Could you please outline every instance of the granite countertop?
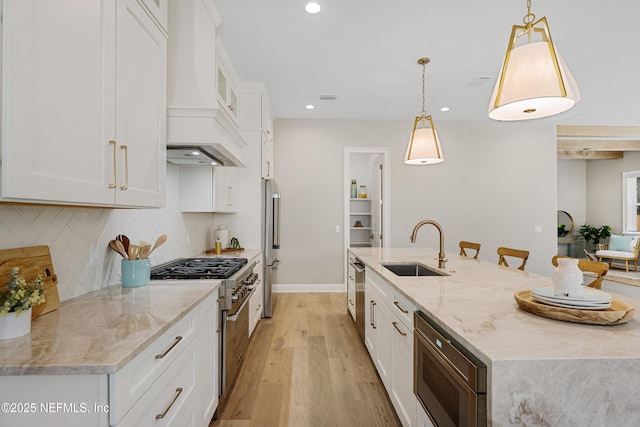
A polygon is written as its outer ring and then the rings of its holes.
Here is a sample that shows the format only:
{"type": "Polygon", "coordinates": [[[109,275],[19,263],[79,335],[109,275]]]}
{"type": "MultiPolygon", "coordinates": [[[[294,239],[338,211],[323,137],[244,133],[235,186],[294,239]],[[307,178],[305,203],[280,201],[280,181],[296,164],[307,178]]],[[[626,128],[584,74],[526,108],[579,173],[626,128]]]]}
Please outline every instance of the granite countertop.
{"type": "Polygon", "coordinates": [[[218,288],[221,282],[217,280],[203,281],[151,281],[149,285],[136,288],[126,288],[116,285],[63,302],[59,309],[36,318],[32,323],[31,333],[25,336],[8,340],[0,340],[0,375],[54,375],[77,374],[112,374],[121,368],[218,288]]]}
{"type": "Polygon", "coordinates": [[[399,291],[413,301],[415,305],[488,365],[488,420],[490,426],[608,425],[625,426],[640,426],[640,413],[637,402],[640,383],[640,328],[640,300],[612,293],[613,297],[637,308],[632,319],[622,325],[604,326],[573,323],[541,317],[520,309],[514,299],[514,292],[540,287],[552,287],[551,277],[499,266],[495,263],[475,260],[451,254],[444,270],[450,276],[422,277],[399,277],[382,267],[380,262],[419,262],[437,269],[437,250],[426,248],[349,248],[355,255],[399,291]]]}

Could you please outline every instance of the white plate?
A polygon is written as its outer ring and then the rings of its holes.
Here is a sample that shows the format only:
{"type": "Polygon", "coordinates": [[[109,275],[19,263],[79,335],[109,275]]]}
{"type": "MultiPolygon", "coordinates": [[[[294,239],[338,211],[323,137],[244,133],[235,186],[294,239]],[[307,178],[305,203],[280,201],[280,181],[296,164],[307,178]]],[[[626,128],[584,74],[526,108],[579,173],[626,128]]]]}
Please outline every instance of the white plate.
{"type": "Polygon", "coordinates": [[[595,309],[599,309],[608,308],[611,306],[611,302],[595,302],[573,301],[560,301],[535,295],[532,292],[531,296],[536,300],[543,303],[552,305],[556,305],[561,307],[572,308],[595,309]]]}
{"type": "Polygon", "coordinates": [[[569,297],[554,295],[553,288],[534,288],[531,292],[532,296],[539,296],[550,300],[554,300],[561,303],[576,302],[583,302],[602,303],[611,302],[613,299],[610,294],[596,289],[584,287],[583,290],[583,297],[569,297]]]}
{"type": "Polygon", "coordinates": [[[538,301],[545,304],[558,307],[565,308],[583,310],[601,310],[605,309],[610,308],[611,304],[609,301],[609,303],[601,304],[597,306],[586,306],[582,305],[582,306],[571,305],[566,303],[562,303],[553,301],[544,301],[540,300],[534,296],[533,298],[538,301]]]}

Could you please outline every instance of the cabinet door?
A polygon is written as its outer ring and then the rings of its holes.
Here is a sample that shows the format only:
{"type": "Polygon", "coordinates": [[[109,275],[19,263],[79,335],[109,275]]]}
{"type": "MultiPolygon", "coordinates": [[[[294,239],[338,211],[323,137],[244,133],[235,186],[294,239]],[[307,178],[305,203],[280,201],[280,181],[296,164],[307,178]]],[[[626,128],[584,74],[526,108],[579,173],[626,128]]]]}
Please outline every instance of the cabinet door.
{"type": "Polygon", "coordinates": [[[215,212],[237,212],[238,208],[238,167],[214,167],[215,212]]]}
{"type": "Polygon", "coordinates": [[[165,205],[166,135],[166,85],[167,41],[166,37],[136,0],[119,0],[117,4],[116,112],[116,140],[118,144],[118,182],[116,200],[118,205],[159,207],[165,205]]]}
{"type": "Polygon", "coordinates": [[[262,136],[262,177],[266,179],[273,178],[273,143],[268,138],[267,136],[263,131],[262,136]]]}
{"type": "Polygon", "coordinates": [[[113,77],[107,71],[114,61],[109,54],[109,45],[112,35],[108,30],[114,26],[115,12],[110,12],[113,3],[96,0],[84,0],[80,13],[77,0],[58,0],[44,1],[23,0],[3,2],[3,39],[2,170],[2,196],[6,198],[27,199],[68,203],[114,204],[114,191],[108,187],[113,181],[113,151],[108,142],[116,137],[105,122],[105,115],[113,110],[105,91],[109,79],[113,77]]]}
{"type": "Polygon", "coordinates": [[[413,335],[411,330],[395,316],[392,321],[393,331],[392,339],[393,343],[393,350],[392,387],[390,395],[398,416],[405,427],[416,425],[416,398],[413,392],[413,335]]]}
{"type": "Polygon", "coordinates": [[[348,266],[347,279],[347,307],[349,312],[354,320],[356,320],[356,310],[355,303],[356,305],[355,297],[356,299],[355,290],[355,276],[356,272],[354,267],[349,262],[348,266]]]}
{"type": "Polygon", "coordinates": [[[383,301],[379,301],[376,307],[376,321],[378,346],[376,354],[375,363],[379,374],[387,391],[391,390],[392,385],[393,353],[393,340],[395,331],[392,324],[394,317],[387,305],[383,301]]]}
{"type": "Polygon", "coordinates": [[[237,124],[238,114],[238,93],[232,80],[224,64],[218,55],[216,55],[216,77],[218,101],[223,110],[227,113],[233,122],[237,124]]]}
{"type": "Polygon", "coordinates": [[[198,335],[199,351],[197,364],[198,374],[196,381],[198,390],[197,399],[199,399],[199,416],[198,425],[205,426],[209,424],[219,403],[218,352],[218,345],[220,332],[218,323],[219,319],[219,310],[217,298],[217,291],[206,299],[200,306],[200,318],[198,328],[198,335]]]}

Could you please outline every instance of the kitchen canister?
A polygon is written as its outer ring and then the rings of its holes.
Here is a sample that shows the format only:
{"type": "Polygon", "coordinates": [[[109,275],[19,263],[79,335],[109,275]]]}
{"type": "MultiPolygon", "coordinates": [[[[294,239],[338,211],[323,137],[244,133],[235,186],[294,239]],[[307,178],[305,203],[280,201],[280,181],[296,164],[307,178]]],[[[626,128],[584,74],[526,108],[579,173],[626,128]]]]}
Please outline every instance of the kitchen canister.
{"type": "Polygon", "coordinates": [[[229,231],[226,226],[227,225],[218,225],[217,229],[214,232],[214,242],[218,242],[219,241],[221,245],[221,249],[225,249],[229,248],[229,244],[230,236],[229,231]]]}
{"type": "Polygon", "coordinates": [[[145,259],[128,260],[126,259],[121,260],[121,277],[122,287],[131,288],[143,286],[148,284],[150,280],[150,259],[145,259]]]}
{"type": "Polygon", "coordinates": [[[581,298],[584,294],[582,283],[583,283],[583,273],[578,266],[579,260],[574,258],[557,258],[558,265],[553,272],[553,285],[554,295],[575,298],[581,298]]]}

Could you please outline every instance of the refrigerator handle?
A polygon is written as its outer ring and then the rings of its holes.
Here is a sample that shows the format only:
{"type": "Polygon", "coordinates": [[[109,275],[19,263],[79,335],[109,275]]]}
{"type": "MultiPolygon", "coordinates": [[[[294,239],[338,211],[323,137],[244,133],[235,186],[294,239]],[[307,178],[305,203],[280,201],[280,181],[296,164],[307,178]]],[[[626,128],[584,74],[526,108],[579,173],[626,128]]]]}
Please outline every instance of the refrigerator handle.
{"type": "Polygon", "coordinates": [[[274,193],[273,196],[273,249],[280,249],[280,208],[281,198],[279,193],[274,193]]]}

